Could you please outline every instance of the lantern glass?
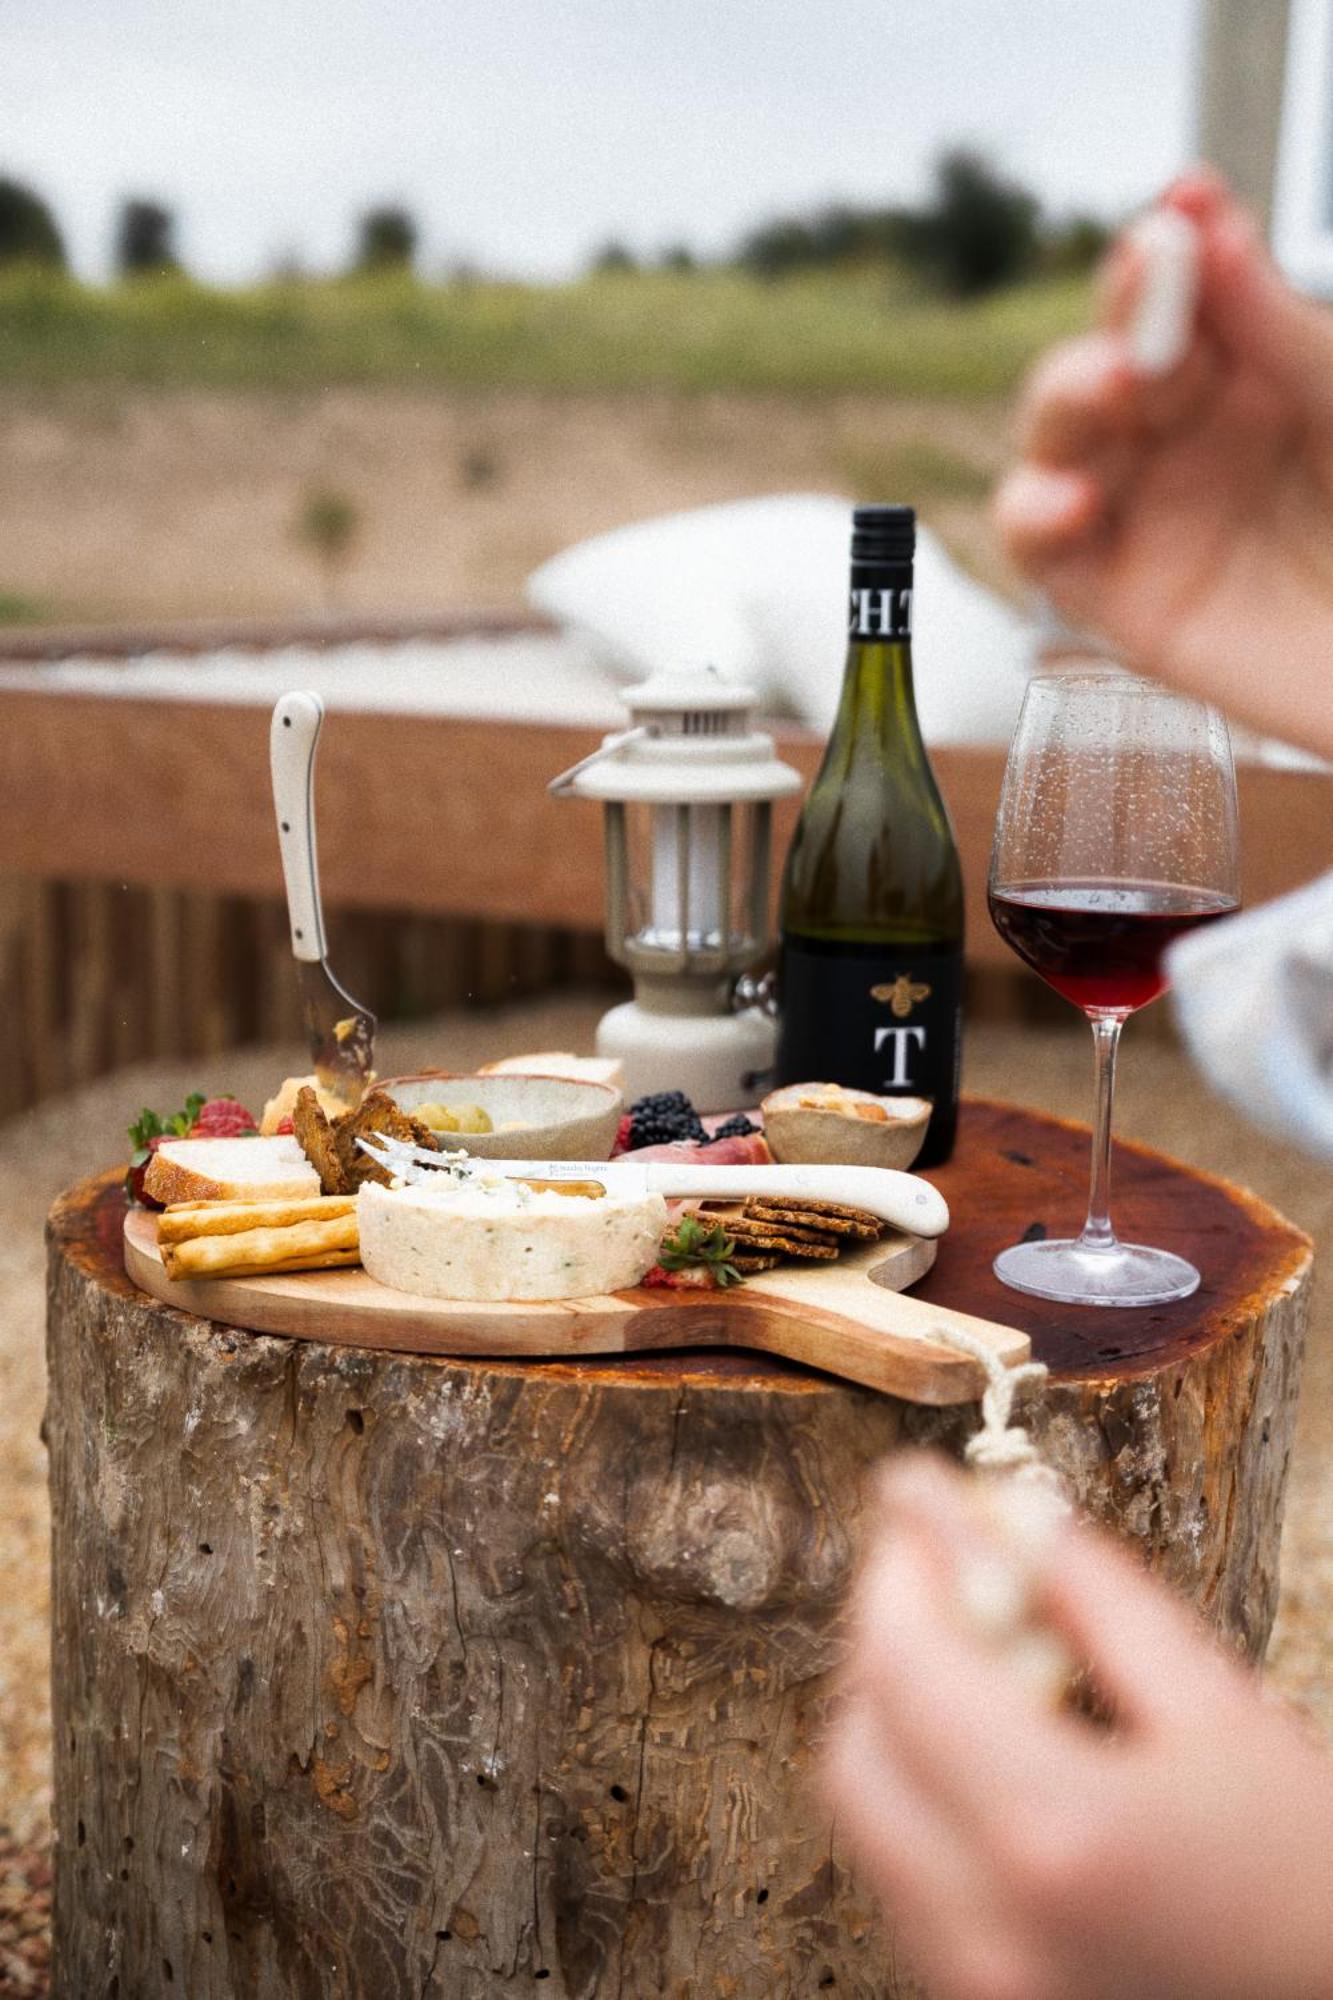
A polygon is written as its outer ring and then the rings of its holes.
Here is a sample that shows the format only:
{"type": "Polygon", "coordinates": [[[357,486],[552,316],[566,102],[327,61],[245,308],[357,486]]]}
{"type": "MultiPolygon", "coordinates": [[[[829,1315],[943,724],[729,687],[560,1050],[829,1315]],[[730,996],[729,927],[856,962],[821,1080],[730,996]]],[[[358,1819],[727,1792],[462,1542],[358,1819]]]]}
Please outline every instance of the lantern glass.
{"type": "Polygon", "coordinates": [[[622,934],[610,939],[613,950],[621,944],[630,963],[667,969],[732,971],[755,961],[764,948],[770,811],[768,802],[652,803],[631,800],[608,818],[608,840],[624,839],[624,906],[608,910],[610,925],[622,934]]]}

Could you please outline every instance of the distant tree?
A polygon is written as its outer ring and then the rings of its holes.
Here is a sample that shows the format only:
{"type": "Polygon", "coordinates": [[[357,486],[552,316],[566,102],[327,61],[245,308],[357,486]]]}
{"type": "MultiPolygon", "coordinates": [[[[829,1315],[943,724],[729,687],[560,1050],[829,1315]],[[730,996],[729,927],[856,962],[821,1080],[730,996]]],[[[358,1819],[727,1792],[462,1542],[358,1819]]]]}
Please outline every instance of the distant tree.
{"type": "Polygon", "coordinates": [[[678,243],[667,248],[661,255],[660,264],[662,270],[673,273],[692,273],[698,269],[698,261],[695,254],[686,243],[678,243]]]}
{"type": "Polygon", "coordinates": [[[1073,220],[1053,236],[1042,231],[1040,205],[1027,190],[1000,177],[984,158],[963,149],[947,153],[937,165],[934,198],[922,208],[833,204],[811,215],[778,217],[753,230],[738,246],[736,261],[760,276],[773,277],[804,268],[909,266],[954,295],[970,296],[1021,277],[1039,267],[1057,268],[1049,259],[1056,253],[1067,261],[1059,268],[1079,269],[1078,259],[1097,255],[1104,239],[1101,226],[1084,217],[1073,220]]]}
{"type": "Polygon", "coordinates": [[[596,274],[607,275],[632,273],[638,269],[638,263],[633,253],[623,241],[612,239],[603,245],[594,255],[591,268],[596,274]]]}
{"type": "Polygon", "coordinates": [[[893,261],[902,251],[905,220],[903,211],[890,207],[861,209],[845,205],[831,205],[808,217],[780,218],[761,226],[742,241],[738,253],[739,261],[762,276],[774,276],[806,266],[844,265],[893,261]]]}
{"type": "Polygon", "coordinates": [[[906,255],[932,273],[945,289],[959,296],[973,296],[1018,279],[1034,267],[1039,246],[1039,203],[1028,191],[1001,178],[984,158],[965,149],[945,153],[936,169],[936,199],[930,208],[904,217],[902,248],[906,255]]]}
{"type": "Polygon", "coordinates": [[[815,243],[812,225],[798,218],[786,218],[762,225],[744,238],[739,248],[739,261],[761,277],[771,278],[815,262],[815,243]]]}
{"type": "Polygon", "coordinates": [[[332,609],[337,605],[341,576],[348,562],[360,528],[360,516],[355,501],[343,491],[330,487],[315,487],[306,491],[301,500],[293,526],[293,537],[312,554],[321,567],[326,608],[332,609]]]}
{"type": "Polygon", "coordinates": [[[905,211],[895,207],[855,208],[845,205],[830,205],[816,215],[811,225],[812,246],[818,261],[828,263],[874,263],[894,260],[901,254],[906,223],[905,211]]]}
{"type": "Polygon", "coordinates": [[[129,198],[122,203],[117,223],[115,243],[115,264],[122,276],[133,276],[176,272],[181,268],[175,245],[176,219],[173,211],[154,201],[140,198],[129,198]]]}
{"type": "Polygon", "coordinates": [[[353,269],[358,275],[412,270],[419,240],[417,226],[410,212],[401,206],[379,206],[366,211],[359,220],[357,246],[353,269]]]}
{"type": "Polygon", "coordinates": [[[12,179],[0,177],[0,263],[34,263],[57,269],[66,268],[66,254],[62,238],[51,209],[35,191],[12,179]]]}

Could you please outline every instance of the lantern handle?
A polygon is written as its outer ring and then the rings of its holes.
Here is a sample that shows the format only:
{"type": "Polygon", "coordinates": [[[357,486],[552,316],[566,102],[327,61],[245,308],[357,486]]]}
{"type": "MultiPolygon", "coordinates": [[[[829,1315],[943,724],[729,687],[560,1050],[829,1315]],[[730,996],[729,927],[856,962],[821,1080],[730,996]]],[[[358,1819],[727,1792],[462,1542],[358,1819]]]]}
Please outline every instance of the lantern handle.
{"type": "Polygon", "coordinates": [[[616,754],[624,745],[657,734],[655,727],[648,725],[638,725],[607,737],[598,748],[552,779],[548,785],[548,793],[558,796],[572,789],[575,781],[585,770],[616,754]]]}
{"type": "Polygon", "coordinates": [[[731,994],[732,1012],[755,1008],[770,1018],[776,1019],[779,1011],[776,978],[772,970],[757,979],[749,973],[742,973],[735,982],[731,994]]]}

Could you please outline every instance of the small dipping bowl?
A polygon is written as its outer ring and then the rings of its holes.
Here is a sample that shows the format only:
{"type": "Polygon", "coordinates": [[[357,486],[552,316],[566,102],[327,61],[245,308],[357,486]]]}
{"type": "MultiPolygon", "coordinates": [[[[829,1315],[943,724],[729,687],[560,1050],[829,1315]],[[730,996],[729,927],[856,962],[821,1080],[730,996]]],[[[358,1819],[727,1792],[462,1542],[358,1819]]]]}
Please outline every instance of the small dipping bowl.
{"type": "Polygon", "coordinates": [[[516,1073],[466,1076],[429,1074],[404,1075],[377,1081],[376,1088],[386,1093],[405,1112],[416,1113],[422,1105],[436,1103],[451,1109],[477,1105],[488,1115],[494,1129],[488,1133],[438,1131],[433,1135],[443,1150],[464,1150],[474,1158],[606,1161],[611,1156],[622,1108],[622,1093],[612,1085],[581,1079],[567,1079],[516,1073]]]}

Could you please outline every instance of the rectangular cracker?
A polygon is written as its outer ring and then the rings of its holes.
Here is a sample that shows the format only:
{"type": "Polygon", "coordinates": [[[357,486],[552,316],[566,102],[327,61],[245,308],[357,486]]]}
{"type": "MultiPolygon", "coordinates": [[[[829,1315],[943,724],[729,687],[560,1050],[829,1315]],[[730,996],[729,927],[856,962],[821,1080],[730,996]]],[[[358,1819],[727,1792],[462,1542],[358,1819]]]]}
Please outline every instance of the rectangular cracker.
{"type": "Polygon", "coordinates": [[[848,1236],[861,1240],[873,1240],[883,1233],[885,1226],[881,1219],[869,1212],[844,1205],[814,1200],[785,1199],[774,1196],[755,1196],[746,1201],[744,1213],[748,1219],[769,1220],[814,1228],[829,1235],[848,1236]]]}
{"type": "Polygon", "coordinates": [[[772,1212],[766,1212],[761,1215],[744,1214],[734,1223],[726,1225],[731,1232],[738,1228],[743,1232],[762,1230],[782,1234],[793,1239],[838,1247],[843,1240],[837,1233],[813,1226],[793,1215],[790,1221],[772,1212]]]}
{"type": "Polygon", "coordinates": [[[158,1244],[175,1244],[203,1236],[226,1235],[246,1232],[258,1228],[283,1228],[307,1221],[327,1221],[356,1212],[356,1197],[315,1196],[290,1200],[253,1201],[237,1200],[172,1204],[158,1219],[158,1244]]]}
{"type": "Polygon", "coordinates": [[[809,1235],[799,1238],[789,1235],[779,1227],[772,1227],[765,1223],[741,1220],[727,1229],[737,1249],[743,1254],[766,1254],[779,1252],[788,1256],[815,1261],[834,1261],[839,1254],[836,1242],[829,1239],[815,1240],[809,1235]]]}
{"type": "Polygon", "coordinates": [[[342,1253],[339,1262],[359,1255],[359,1233],[354,1211],[326,1221],[301,1221],[286,1227],[255,1228],[230,1234],[197,1236],[183,1242],[162,1244],[163,1265],[171,1279],[256,1273],[276,1269],[319,1268],[318,1260],[332,1253],[342,1253]]]}
{"type": "Polygon", "coordinates": [[[204,1272],[185,1272],[174,1274],[182,1282],[262,1276],[295,1275],[329,1269],[359,1267],[361,1262],[360,1247],[349,1250],[333,1250],[321,1254],[301,1256],[290,1262],[247,1264],[243,1263],[220,1270],[204,1272]]]}

